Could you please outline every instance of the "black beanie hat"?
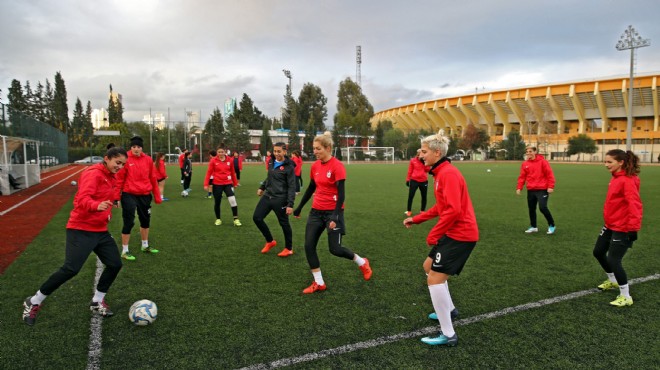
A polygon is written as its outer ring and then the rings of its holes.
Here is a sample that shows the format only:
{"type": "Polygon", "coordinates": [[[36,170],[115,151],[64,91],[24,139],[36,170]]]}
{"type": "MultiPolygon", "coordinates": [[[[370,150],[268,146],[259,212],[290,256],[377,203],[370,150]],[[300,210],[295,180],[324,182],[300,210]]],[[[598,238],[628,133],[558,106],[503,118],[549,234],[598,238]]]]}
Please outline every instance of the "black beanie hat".
{"type": "Polygon", "coordinates": [[[143,140],[142,138],[138,136],[135,136],[130,139],[130,147],[137,146],[143,147],[143,140]]]}

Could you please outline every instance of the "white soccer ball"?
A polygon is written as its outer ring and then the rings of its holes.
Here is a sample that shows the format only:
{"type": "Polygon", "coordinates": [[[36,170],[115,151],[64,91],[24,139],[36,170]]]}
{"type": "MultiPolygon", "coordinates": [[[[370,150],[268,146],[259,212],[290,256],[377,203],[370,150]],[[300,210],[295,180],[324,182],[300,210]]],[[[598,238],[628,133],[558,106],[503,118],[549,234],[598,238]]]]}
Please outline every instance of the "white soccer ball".
{"type": "Polygon", "coordinates": [[[184,197],[188,197],[189,193],[185,190],[184,189],[181,193],[181,196],[184,197]]]}
{"type": "Polygon", "coordinates": [[[73,186],[77,186],[77,182],[75,181],[71,181],[71,185],[73,186]]]}
{"type": "Polygon", "coordinates": [[[487,169],[486,172],[490,173],[491,171],[491,169],[487,169]]]}
{"type": "Polygon", "coordinates": [[[143,299],[135,302],[129,309],[129,320],[136,325],[140,326],[144,326],[152,324],[156,320],[158,311],[157,307],[155,303],[147,299],[143,299]]]}

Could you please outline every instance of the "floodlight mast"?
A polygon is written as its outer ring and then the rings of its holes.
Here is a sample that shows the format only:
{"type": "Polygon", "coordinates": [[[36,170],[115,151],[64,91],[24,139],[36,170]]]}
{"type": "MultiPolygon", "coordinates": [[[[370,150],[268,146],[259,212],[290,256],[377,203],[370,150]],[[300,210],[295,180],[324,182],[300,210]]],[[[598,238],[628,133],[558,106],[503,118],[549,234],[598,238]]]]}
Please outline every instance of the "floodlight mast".
{"type": "Polygon", "coordinates": [[[621,36],[616,46],[617,51],[621,51],[630,49],[631,52],[630,57],[630,71],[628,91],[628,104],[627,127],[626,150],[632,150],[632,122],[633,100],[634,62],[635,58],[634,55],[635,49],[643,47],[650,46],[650,39],[643,39],[633,27],[631,24],[628,27],[621,36]]]}

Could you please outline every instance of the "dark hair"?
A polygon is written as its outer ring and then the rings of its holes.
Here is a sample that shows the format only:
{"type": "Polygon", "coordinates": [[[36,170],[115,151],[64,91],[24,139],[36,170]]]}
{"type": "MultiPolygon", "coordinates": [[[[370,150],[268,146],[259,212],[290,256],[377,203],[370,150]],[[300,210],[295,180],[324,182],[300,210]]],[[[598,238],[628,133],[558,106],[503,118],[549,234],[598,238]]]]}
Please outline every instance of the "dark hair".
{"type": "Polygon", "coordinates": [[[217,155],[217,151],[215,150],[210,150],[209,153],[210,156],[215,157],[217,155]]]}
{"type": "Polygon", "coordinates": [[[527,146],[526,149],[530,149],[535,152],[536,152],[538,151],[536,147],[532,146],[527,146]]]}
{"type": "Polygon", "coordinates": [[[280,147],[284,150],[286,151],[287,149],[287,145],[283,142],[278,142],[274,144],[273,147],[280,147]]]}
{"type": "Polygon", "coordinates": [[[639,158],[631,151],[624,151],[620,149],[614,149],[609,151],[605,154],[611,157],[618,161],[623,161],[622,168],[626,173],[627,176],[637,175],[640,171],[639,158]]]}
{"type": "Polygon", "coordinates": [[[301,157],[301,153],[300,150],[294,150],[293,152],[292,150],[292,155],[297,155],[295,156],[301,157]]]}
{"type": "Polygon", "coordinates": [[[115,146],[107,150],[105,157],[109,158],[109,159],[117,157],[121,155],[125,157],[129,156],[128,155],[127,152],[124,148],[118,147],[115,146]]]}
{"type": "Polygon", "coordinates": [[[114,143],[109,143],[108,145],[107,143],[106,149],[108,150],[116,146],[114,143]]]}
{"type": "Polygon", "coordinates": [[[223,142],[219,144],[217,148],[217,149],[221,149],[225,150],[226,148],[225,144],[223,143],[225,142],[223,142]]]}

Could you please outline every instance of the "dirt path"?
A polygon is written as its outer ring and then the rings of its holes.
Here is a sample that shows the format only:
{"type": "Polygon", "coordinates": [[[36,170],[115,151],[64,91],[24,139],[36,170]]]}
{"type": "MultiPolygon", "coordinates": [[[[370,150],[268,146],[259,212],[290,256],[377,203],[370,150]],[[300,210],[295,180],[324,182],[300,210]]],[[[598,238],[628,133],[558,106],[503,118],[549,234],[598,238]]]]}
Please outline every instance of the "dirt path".
{"type": "Polygon", "coordinates": [[[69,165],[52,171],[41,174],[41,183],[8,196],[0,196],[0,274],[4,273],[5,269],[15,260],[50,221],[55,214],[60,211],[63,205],[69,201],[78,187],[70,185],[72,180],[79,181],[80,172],[87,167],[78,165],[69,165]]]}

